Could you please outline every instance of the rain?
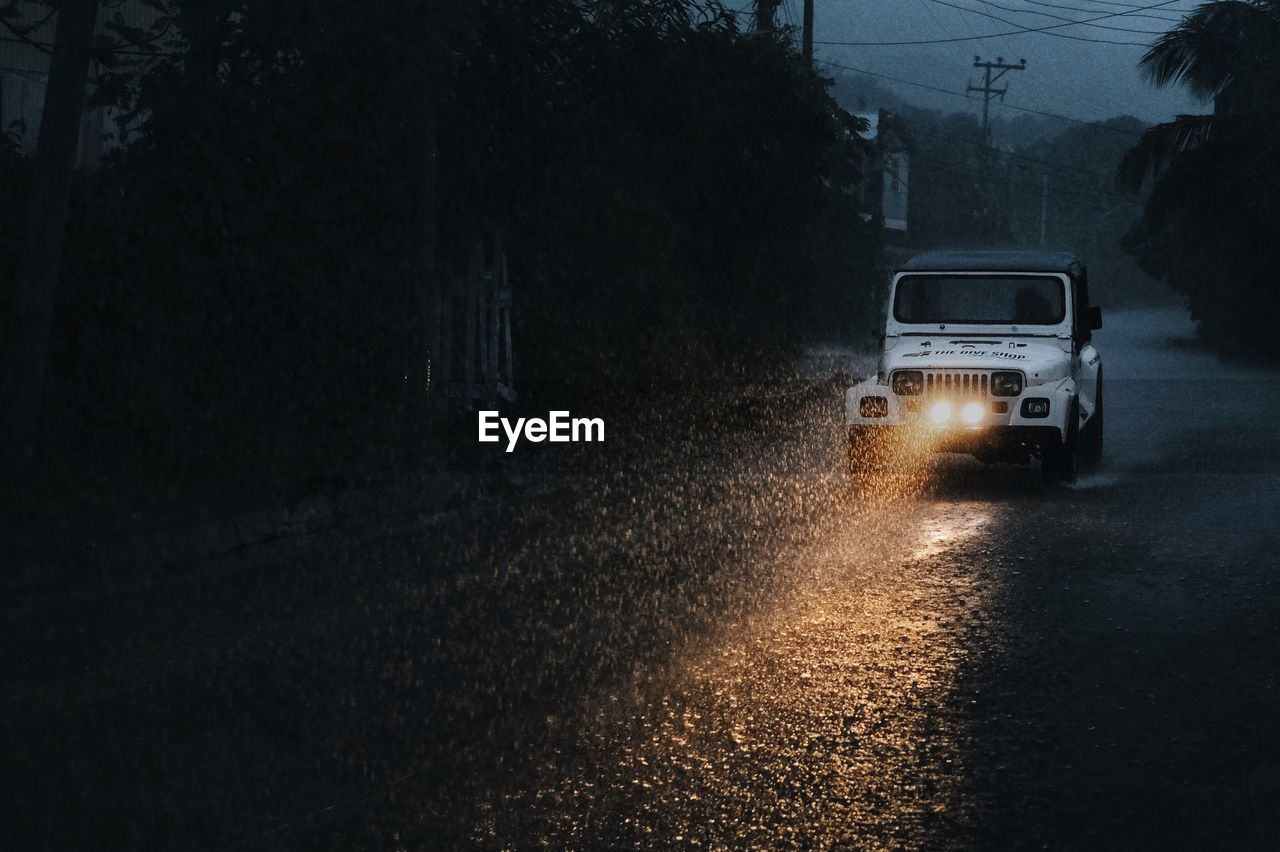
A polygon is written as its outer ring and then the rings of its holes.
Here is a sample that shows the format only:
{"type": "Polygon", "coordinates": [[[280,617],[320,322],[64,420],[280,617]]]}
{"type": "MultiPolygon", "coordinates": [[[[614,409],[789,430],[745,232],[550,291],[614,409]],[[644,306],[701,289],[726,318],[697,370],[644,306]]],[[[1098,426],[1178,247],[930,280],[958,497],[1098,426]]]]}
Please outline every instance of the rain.
{"type": "Polygon", "coordinates": [[[488,0],[356,8],[329,0],[18,0],[0,8],[0,330],[4,440],[0,511],[4,832],[12,849],[670,849],[1271,848],[1280,827],[1280,636],[1277,297],[1277,3],[741,0],[488,0]]]}

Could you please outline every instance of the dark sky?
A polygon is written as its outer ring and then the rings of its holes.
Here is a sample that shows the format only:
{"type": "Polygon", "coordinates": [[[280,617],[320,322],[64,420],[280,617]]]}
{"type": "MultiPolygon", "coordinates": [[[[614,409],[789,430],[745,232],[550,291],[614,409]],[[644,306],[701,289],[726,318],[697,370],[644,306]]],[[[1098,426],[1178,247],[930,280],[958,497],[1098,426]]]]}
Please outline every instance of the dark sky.
{"type": "MultiPolygon", "coordinates": [[[[979,82],[981,72],[971,66],[977,53],[985,59],[1027,60],[1027,71],[1008,73],[1007,103],[1092,120],[1128,113],[1150,122],[1164,121],[1178,113],[1204,110],[1179,87],[1160,90],[1151,86],[1135,68],[1147,45],[1185,13],[1199,5],[1198,0],[1128,0],[1124,2],[1093,0],[922,0],[815,0],[815,41],[820,42],[902,42],[961,39],[944,43],[905,45],[816,45],[815,54],[822,59],[963,94],[968,82],[979,82]],[[1108,15],[1092,25],[1070,25],[1044,32],[973,38],[1027,28],[1051,26],[1108,15]],[[1007,19],[1007,24],[984,15],[1007,19]]],[[[880,81],[918,105],[954,111],[978,109],[981,102],[884,80],[880,81]]],[[[778,23],[800,25],[802,0],[783,0],[778,23]]],[[[754,5],[748,0],[731,0],[729,7],[750,10],[754,5]]],[[[998,110],[996,114],[1015,116],[1016,111],[998,110]]]]}

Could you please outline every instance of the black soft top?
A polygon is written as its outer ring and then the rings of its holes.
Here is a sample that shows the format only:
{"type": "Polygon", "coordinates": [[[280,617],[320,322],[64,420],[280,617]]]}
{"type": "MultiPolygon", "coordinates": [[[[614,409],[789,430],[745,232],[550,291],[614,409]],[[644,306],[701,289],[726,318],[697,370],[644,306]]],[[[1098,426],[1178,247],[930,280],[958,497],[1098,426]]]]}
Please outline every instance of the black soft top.
{"type": "Polygon", "coordinates": [[[1015,272],[1042,272],[1065,273],[1077,278],[1084,276],[1085,265],[1080,258],[1070,252],[1039,250],[988,250],[984,251],[931,251],[914,256],[900,267],[898,271],[961,272],[986,271],[1015,272]]]}

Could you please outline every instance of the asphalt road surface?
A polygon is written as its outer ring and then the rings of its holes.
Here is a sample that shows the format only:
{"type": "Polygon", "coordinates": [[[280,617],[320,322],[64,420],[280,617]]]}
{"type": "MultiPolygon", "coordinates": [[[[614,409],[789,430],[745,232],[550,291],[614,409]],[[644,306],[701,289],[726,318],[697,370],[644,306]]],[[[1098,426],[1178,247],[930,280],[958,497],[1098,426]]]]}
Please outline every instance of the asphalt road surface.
{"type": "Polygon", "coordinates": [[[1042,484],[1037,470],[944,457],[909,483],[848,497],[779,558],[790,581],[751,611],[674,650],[665,664],[585,700],[579,720],[547,719],[546,734],[520,743],[513,767],[475,766],[464,797],[471,843],[492,847],[905,848],[1276,848],[1280,835],[1280,467],[1277,450],[1280,379],[1275,373],[1223,365],[1194,345],[1185,315],[1173,310],[1111,314],[1098,340],[1104,359],[1108,417],[1105,464],[1073,486],[1042,484]]]}
{"type": "Polygon", "coordinates": [[[951,458],[855,489],[843,477],[838,383],[796,382],[777,396],[723,388],[647,406],[636,421],[611,420],[605,445],[544,446],[497,478],[488,495],[427,516],[397,504],[385,520],[203,562],[137,566],[130,580],[87,557],[59,585],[1,600],[0,776],[5,839],[21,849],[842,848],[1276,848],[1280,833],[1280,455],[1280,374],[1224,365],[1192,343],[1189,320],[1175,310],[1109,315],[1097,342],[1104,358],[1107,416],[1105,463],[1074,486],[1042,484],[1038,470],[951,458]]]}

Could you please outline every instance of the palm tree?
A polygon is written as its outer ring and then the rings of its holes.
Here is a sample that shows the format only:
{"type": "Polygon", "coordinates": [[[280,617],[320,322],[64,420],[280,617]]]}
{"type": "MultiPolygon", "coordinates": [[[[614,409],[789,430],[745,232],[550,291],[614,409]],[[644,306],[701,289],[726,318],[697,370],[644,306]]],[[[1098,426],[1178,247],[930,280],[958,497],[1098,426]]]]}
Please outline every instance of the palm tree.
{"type": "Polygon", "coordinates": [[[1187,16],[1176,28],[1162,36],[1146,53],[1138,66],[1155,86],[1161,87],[1181,82],[1197,97],[1214,102],[1212,115],[1180,115],[1173,121],[1152,127],[1123,160],[1117,181],[1124,187],[1136,191],[1149,175],[1159,177],[1179,156],[1214,143],[1237,141],[1232,138],[1259,130],[1274,130],[1280,98],[1280,0],[1219,0],[1203,5],[1187,16]]]}
{"type": "Polygon", "coordinates": [[[1211,115],[1179,115],[1172,121],[1151,127],[1123,159],[1117,174],[1117,185],[1134,192],[1150,179],[1152,186],[1142,219],[1126,239],[1126,246],[1148,270],[1188,296],[1192,310],[1208,340],[1245,352],[1255,330],[1280,318],[1280,294],[1271,287],[1280,253],[1273,236],[1280,227],[1280,0],[1218,0],[1198,7],[1149,49],[1138,66],[1156,87],[1184,84],[1192,94],[1214,105],[1211,115]]]}

